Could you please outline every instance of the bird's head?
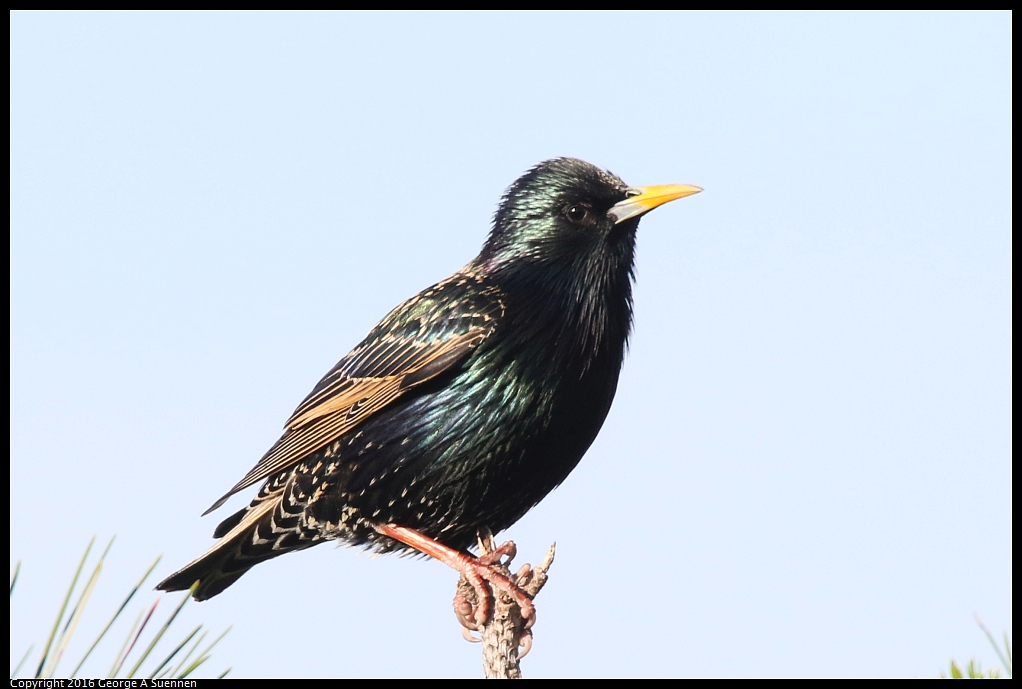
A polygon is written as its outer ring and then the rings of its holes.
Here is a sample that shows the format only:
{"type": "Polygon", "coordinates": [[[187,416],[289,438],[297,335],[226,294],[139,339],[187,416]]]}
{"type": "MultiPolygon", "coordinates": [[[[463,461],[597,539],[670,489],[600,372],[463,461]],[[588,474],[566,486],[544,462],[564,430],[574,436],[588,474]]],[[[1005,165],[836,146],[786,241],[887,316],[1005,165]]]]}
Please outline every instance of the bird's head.
{"type": "Polygon", "coordinates": [[[494,217],[492,230],[479,258],[488,272],[522,268],[523,264],[558,265],[592,268],[610,259],[615,263],[625,262],[630,269],[636,227],[640,216],[664,203],[699,192],[700,188],[688,185],[670,185],[655,187],[630,187],[616,176],[581,160],[570,158],[558,158],[538,164],[519,178],[508,188],[494,217]]]}
{"type": "Polygon", "coordinates": [[[493,228],[473,268],[487,275],[502,288],[512,326],[507,329],[527,341],[553,337],[562,362],[576,362],[584,371],[607,345],[618,367],[631,325],[631,288],[636,230],[640,216],[664,203],[702,191],[694,186],[629,187],[619,177],[578,159],[560,158],[537,164],[508,188],[494,217],[493,228]]]}

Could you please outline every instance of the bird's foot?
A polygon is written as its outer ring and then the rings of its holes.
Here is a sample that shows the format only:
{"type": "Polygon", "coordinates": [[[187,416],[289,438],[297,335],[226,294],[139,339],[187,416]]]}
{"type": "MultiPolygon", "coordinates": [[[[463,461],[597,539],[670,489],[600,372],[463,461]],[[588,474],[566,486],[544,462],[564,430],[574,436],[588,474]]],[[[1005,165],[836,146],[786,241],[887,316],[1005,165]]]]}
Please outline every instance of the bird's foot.
{"type": "MultiPolygon", "coordinates": [[[[534,632],[529,628],[535,619],[534,607],[531,618],[526,617],[525,607],[520,605],[511,592],[493,588],[485,592],[485,598],[479,595],[466,576],[462,576],[458,585],[457,604],[462,612],[464,637],[472,641],[482,642],[484,669],[486,677],[520,677],[519,661],[532,649],[534,632]],[[480,599],[493,606],[488,619],[481,627],[474,619],[480,599]],[[475,638],[468,627],[478,627],[479,638],[475,638]]],[[[500,568],[500,573],[509,579],[531,602],[547,580],[554,556],[554,546],[551,547],[543,561],[537,566],[523,565],[514,575],[509,568],[510,559],[503,559],[502,555],[514,556],[514,546],[508,543],[498,548],[489,531],[479,533],[480,561],[500,568]]]]}
{"type": "Polygon", "coordinates": [[[459,581],[459,588],[454,600],[455,613],[462,625],[471,630],[479,630],[489,619],[493,605],[493,595],[490,586],[510,596],[519,608],[527,630],[535,623],[535,608],[531,599],[511,576],[502,560],[507,555],[509,563],[516,553],[516,546],[512,541],[494,548],[491,535],[485,545],[481,538],[482,556],[475,557],[447,546],[413,529],[392,524],[375,526],[378,532],[443,562],[460,573],[468,588],[463,588],[459,581]]]}
{"type": "Polygon", "coordinates": [[[536,615],[532,597],[521,588],[531,575],[531,567],[526,565],[513,577],[507,567],[518,551],[513,542],[507,542],[496,548],[491,536],[486,540],[480,539],[481,555],[477,558],[469,557],[462,567],[456,567],[462,574],[454,600],[455,613],[463,627],[472,631],[481,631],[484,625],[490,620],[495,601],[493,589],[505,594],[517,605],[523,623],[522,630],[527,630],[535,624],[536,615]],[[507,562],[502,561],[506,555],[507,562]]]}

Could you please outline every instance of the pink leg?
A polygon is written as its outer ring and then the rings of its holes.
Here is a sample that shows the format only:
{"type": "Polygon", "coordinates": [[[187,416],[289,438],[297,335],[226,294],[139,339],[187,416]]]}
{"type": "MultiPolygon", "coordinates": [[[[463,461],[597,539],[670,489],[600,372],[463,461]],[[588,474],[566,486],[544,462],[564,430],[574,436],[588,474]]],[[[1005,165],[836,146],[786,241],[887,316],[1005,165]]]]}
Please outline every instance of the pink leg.
{"type": "MultiPolygon", "coordinates": [[[[411,547],[444,563],[464,575],[475,591],[479,602],[474,612],[475,624],[481,627],[490,615],[490,593],[487,583],[508,594],[516,601],[526,622],[526,628],[531,627],[535,619],[535,609],[531,599],[510,579],[493,569],[504,555],[514,556],[516,548],[513,542],[505,543],[490,554],[477,558],[444,545],[412,529],[392,524],[375,526],[378,532],[411,547]]],[[[455,598],[455,612],[464,625],[472,611],[468,602],[461,596],[455,598]]]]}

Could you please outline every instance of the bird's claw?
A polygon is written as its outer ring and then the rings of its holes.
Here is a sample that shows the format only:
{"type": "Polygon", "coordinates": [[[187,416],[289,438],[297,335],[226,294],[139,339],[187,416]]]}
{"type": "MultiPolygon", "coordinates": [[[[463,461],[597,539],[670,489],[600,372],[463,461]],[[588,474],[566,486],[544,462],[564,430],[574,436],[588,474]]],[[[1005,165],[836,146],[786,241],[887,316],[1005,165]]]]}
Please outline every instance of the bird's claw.
{"type": "MultiPolygon", "coordinates": [[[[475,619],[475,608],[462,591],[460,584],[453,602],[454,611],[457,618],[462,627],[465,634],[472,631],[480,631],[481,627],[475,619]]],[[[465,637],[470,640],[476,640],[469,635],[465,637]]]]}
{"type": "Polygon", "coordinates": [[[518,644],[521,649],[518,654],[518,659],[520,660],[526,656],[530,652],[533,645],[533,634],[531,630],[524,629],[518,640],[518,644]]]}
{"type": "Polygon", "coordinates": [[[454,601],[455,614],[462,627],[471,631],[480,631],[489,620],[494,606],[494,590],[507,594],[517,605],[524,622],[524,629],[528,631],[535,623],[536,613],[531,598],[521,587],[531,578],[533,569],[525,564],[516,575],[509,576],[507,565],[517,553],[516,545],[511,540],[498,547],[493,547],[492,538],[489,542],[481,541],[482,555],[476,558],[465,558],[460,568],[462,575],[454,601]],[[506,555],[507,563],[502,560],[506,555]]]}
{"type": "Polygon", "coordinates": [[[502,559],[506,554],[509,564],[517,554],[517,545],[512,541],[508,541],[495,549],[491,552],[485,552],[477,559],[479,563],[487,566],[500,565],[502,559]]]}

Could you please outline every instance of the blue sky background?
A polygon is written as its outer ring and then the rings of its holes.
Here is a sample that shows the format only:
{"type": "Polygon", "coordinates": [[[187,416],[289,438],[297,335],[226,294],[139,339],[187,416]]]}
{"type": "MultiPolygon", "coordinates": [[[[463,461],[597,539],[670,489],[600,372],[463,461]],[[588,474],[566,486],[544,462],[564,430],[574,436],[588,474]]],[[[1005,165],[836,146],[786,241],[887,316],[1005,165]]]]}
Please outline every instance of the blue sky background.
{"type": "MultiPolygon", "coordinates": [[[[518,542],[521,561],[538,561],[552,540],[560,547],[550,583],[539,598],[535,648],[523,665],[526,676],[935,676],[952,657],[997,663],[972,614],[996,632],[1012,629],[1011,13],[201,14],[13,13],[11,17],[11,562],[24,561],[11,607],[12,665],[31,641],[42,643],[77,559],[91,535],[118,537],[81,641],[160,552],[160,578],[204,551],[217,520],[249,497],[239,496],[212,518],[198,515],[252,466],[314,383],[394,305],[463,266],[480,248],[499,195],[522,171],[547,158],[571,154],[610,169],[632,184],[692,183],[707,191],[655,211],[640,225],[634,335],[613,409],[597,441],[567,482],[505,534],[518,542]]],[[[223,595],[185,608],[182,625],[232,626],[210,669],[234,666],[232,676],[479,676],[479,648],[463,642],[449,604],[457,576],[435,561],[385,557],[325,545],[258,566],[223,595]]]]}

